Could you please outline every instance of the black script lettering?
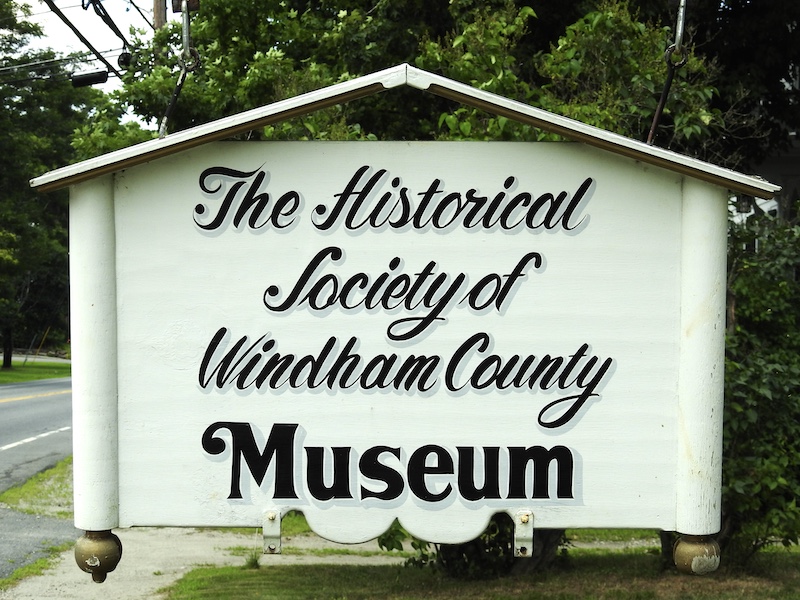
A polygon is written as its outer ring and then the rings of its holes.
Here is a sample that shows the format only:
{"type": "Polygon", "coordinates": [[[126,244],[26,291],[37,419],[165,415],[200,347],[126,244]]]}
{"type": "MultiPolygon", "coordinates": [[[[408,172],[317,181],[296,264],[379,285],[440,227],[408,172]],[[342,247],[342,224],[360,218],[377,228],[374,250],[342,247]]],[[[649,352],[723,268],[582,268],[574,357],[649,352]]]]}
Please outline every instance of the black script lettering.
{"type": "Polygon", "coordinates": [[[449,359],[436,355],[410,355],[403,357],[395,353],[363,356],[357,352],[359,339],[351,336],[343,343],[336,337],[329,337],[316,354],[295,355],[277,353],[277,341],[264,334],[251,343],[246,335],[232,343],[228,328],[222,327],[213,336],[201,361],[198,377],[199,386],[204,389],[279,389],[382,390],[429,392],[439,384],[439,375],[444,367],[444,385],[449,392],[514,389],[537,391],[557,390],[568,393],[550,401],[539,411],[538,424],[547,429],[559,428],[573,421],[590,399],[600,397],[599,391],[612,372],[614,359],[591,356],[589,344],[583,344],[570,356],[519,354],[504,356],[492,353],[492,337],[486,332],[475,333],[458,346],[449,359]]]}
{"type": "Polygon", "coordinates": [[[548,403],[539,413],[538,422],[543,427],[552,429],[560,427],[570,422],[590,398],[599,396],[596,392],[613,365],[613,358],[607,358],[601,362],[598,357],[588,356],[589,344],[583,344],[567,361],[565,357],[546,354],[538,358],[533,355],[514,355],[506,357],[488,353],[493,345],[489,333],[479,332],[467,339],[454,353],[445,370],[445,386],[451,391],[459,391],[468,387],[475,390],[520,388],[547,390],[554,388],[565,391],[576,387],[580,390],[579,394],[559,398],[548,403]]]}
{"type": "Polygon", "coordinates": [[[307,483],[310,494],[318,500],[325,501],[335,499],[345,499],[353,497],[350,491],[350,447],[335,447],[331,449],[333,456],[333,480],[330,486],[326,485],[324,464],[325,456],[325,448],[319,447],[306,447],[307,463],[307,483]]]}
{"type": "MultiPolygon", "coordinates": [[[[356,191],[356,187],[360,184],[362,177],[370,170],[370,166],[361,166],[352,177],[342,192],[333,196],[340,199],[331,211],[326,219],[321,222],[316,222],[312,216],[312,221],[317,229],[324,231],[331,229],[340,217],[350,198],[353,197],[353,202],[345,218],[348,229],[353,229],[365,225],[370,219],[364,220],[356,227],[355,221],[362,206],[367,202],[375,187],[387,172],[384,168],[376,171],[360,190],[356,191]]],[[[316,215],[324,216],[329,209],[321,203],[313,209],[316,215]]],[[[386,203],[379,203],[382,208],[386,203]]]]}
{"type": "Polygon", "coordinates": [[[274,301],[282,293],[278,285],[271,285],[265,291],[262,302],[269,311],[282,313],[305,305],[312,310],[321,311],[337,305],[350,312],[362,307],[368,310],[382,309],[389,311],[402,307],[409,313],[423,307],[430,310],[422,316],[406,317],[393,321],[387,329],[387,336],[394,341],[409,340],[422,333],[434,323],[446,321],[443,314],[456,305],[464,303],[476,310],[482,310],[493,304],[499,312],[527,272],[531,262],[537,270],[543,263],[542,255],[532,251],[521,258],[509,274],[491,273],[482,278],[459,299],[460,292],[467,287],[467,276],[462,272],[449,277],[446,273],[436,273],[438,264],[430,260],[421,271],[412,275],[400,271],[402,262],[398,256],[390,260],[387,271],[373,277],[360,271],[345,279],[337,274],[323,272],[327,263],[335,265],[343,261],[344,253],[339,247],[327,247],[317,253],[309,262],[295,284],[282,301],[274,301]]]}
{"type": "Polygon", "coordinates": [[[250,344],[247,336],[242,336],[228,349],[230,335],[227,328],[222,327],[215,334],[209,344],[201,362],[198,379],[201,388],[226,389],[231,386],[242,391],[251,387],[258,389],[278,389],[282,387],[337,390],[357,387],[364,390],[375,389],[388,389],[423,392],[431,390],[436,384],[441,358],[437,356],[413,355],[403,358],[394,353],[366,358],[357,353],[358,339],[351,336],[342,347],[337,337],[329,337],[319,353],[300,356],[293,354],[281,354],[275,351],[276,341],[268,338],[267,333],[250,344]]]}
{"type": "Polygon", "coordinates": [[[311,497],[320,502],[350,501],[354,499],[353,490],[358,486],[360,500],[372,499],[389,502],[401,497],[407,489],[419,500],[430,503],[441,502],[454,494],[468,502],[489,502],[506,499],[546,500],[551,498],[551,466],[555,464],[555,489],[557,499],[574,499],[573,484],[575,471],[573,454],[567,447],[558,445],[550,449],[540,446],[485,446],[480,449],[469,446],[458,446],[455,451],[436,444],[423,445],[412,452],[404,465],[402,448],[376,444],[360,453],[351,446],[313,446],[304,448],[294,442],[300,424],[273,424],[263,451],[257,447],[253,426],[249,423],[221,421],[210,425],[202,435],[202,447],[210,455],[221,455],[226,447],[225,441],[216,435],[219,429],[229,429],[232,439],[231,482],[229,499],[241,499],[241,460],[242,456],[255,482],[274,498],[299,500],[293,481],[305,481],[306,490],[311,497]],[[508,488],[500,490],[500,464],[508,464],[508,488]],[[482,486],[478,487],[475,470],[481,451],[483,463],[482,486]],[[266,474],[274,459],[274,480],[265,484],[266,474]],[[380,462],[381,455],[389,455],[397,467],[380,462]],[[371,489],[374,482],[383,483],[383,489],[371,489]]]}
{"type": "Polygon", "coordinates": [[[512,293],[518,280],[525,277],[529,263],[533,262],[535,270],[540,268],[543,262],[541,254],[534,252],[530,252],[522,257],[515,266],[511,273],[502,276],[494,273],[487,275],[474,285],[462,301],[466,300],[471,308],[481,311],[493,303],[497,310],[501,311],[506,300],[512,293]],[[488,294],[482,301],[481,298],[484,291],[492,286],[494,287],[494,292],[488,294]],[[501,282],[504,277],[506,279],[505,283],[501,282]]]}
{"type": "Polygon", "coordinates": [[[242,499],[240,482],[242,456],[257,485],[261,486],[271,461],[275,456],[275,468],[273,497],[283,499],[298,499],[294,485],[294,440],[298,424],[275,424],[272,428],[263,451],[258,450],[252,429],[249,423],[227,422],[216,422],[206,429],[202,437],[202,447],[209,454],[218,455],[225,451],[226,445],[224,439],[215,436],[217,431],[224,428],[230,431],[232,439],[231,483],[228,499],[242,499]]]}
{"type": "Polygon", "coordinates": [[[364,477],[371,480],[383,482],[386,487],[381,491],[374,491],[364,486],[361,487],[361,499],[376,498],[380,500],[394,500],[402,494],[405,486],[402,475],[394,469],[381,463],[379,459],[381,454],[390,454],[399,460],[401,456],[401,448],[384,446],[375,446],[365,451],[359,461],[359,469],[364,477]]]}
{"type": "Polygon", "coordinates": [[[300,194],[294,190],[283,193],[269,209],[270,194],[259,190],[268,175],[260,169],[248,172],[222,167],[210,167],[202,172],[199,179],[199,184],[202,191],[211,195],[220,195],[223,188],[223,181],[235,181],[225,195],[216,213],[208,221],[206,214],[209,209],[205,204],[196,204],[194,211],[194,222],[200,228],[207,231],[213,231],[221,228],[232,217],[233,226],[239,229],[247,216],[247,227],[251,230],[258,230],[268,225],[277,230],[285,229],[294,223],[300,204],[300,194]],[[246,187],[242,196],[239,192],[246,187]]]}
{"type": "Polygon", "coordinates": [[[467,230],[499,228],[508,232],[523,227],[531,232],[539,229],[572,231],[582,223],[581,209],[594,182],[593,178],[586,178],[573,194],[563,190],[556,194],[549,192],[541,194],[534,200],[534,194],[525,190],[513,196],[507,192],[518,182],[515,176],[507,176],[503,183],[503,190],[494,195],[491,199],[474,188],[448,192],[442,188],[442,180],[436,177],[424,192],[417,193],[419,200],[415,205],[413,193],[385,169],[365,165],[356,170],[341,192],[334,194],[335,201],[331,207],[321,204],[315,207],[312,222],[317,229],[325,231],[341,226],[350,231],[372,228],[388,227],[396,230],[410,227],[419,230],[429,227],[439,231],[461,226],[467,230]]]}
{"type": "Polygon", "coordinates": [[[517,447],[508,447],[510,457],[509,478],[510,483],[508,498],[513,499],[520,499],[529,497],[525,492],[525,486],[528,463],[533,463],[533,479],[531,499],[538,499],[549,498],[549,472],[550,464],[554,459],[557,464],[557,485],[556,492],[558,498],[573,498],[572,484],[574,471],[574,461],[571,451],[564,446],[556,446],[549,450],[541,446],[534,446],[529,448],[517,447]]]}
{"type": "Polygon", "coordinates": [[[426,479],[427,475],[454,475],[454,465],[452,456],[443,447],[436,445],[426,445],[414,451],[411,456],[408,463],[408,483],[411,490],[419,499],[429,502],[437,502],[443,500],[453,492],[452,484],[448,483],[440,493],[434,493],[428,488],[426,479]],[[428,464],[428,456],[435,456],[435,464],[428,464]]]}
{"type": "Polygon", "coordinates": [[[476,449],[472,447],[458,447],[458,486],[461,496],[470,501],[475,501],[487,498],[500,499],[499,480],[499,447],[483,447],[483,453],[484,465],[483,488],[477,488],[475,481],[475,459],[476,449]]]}

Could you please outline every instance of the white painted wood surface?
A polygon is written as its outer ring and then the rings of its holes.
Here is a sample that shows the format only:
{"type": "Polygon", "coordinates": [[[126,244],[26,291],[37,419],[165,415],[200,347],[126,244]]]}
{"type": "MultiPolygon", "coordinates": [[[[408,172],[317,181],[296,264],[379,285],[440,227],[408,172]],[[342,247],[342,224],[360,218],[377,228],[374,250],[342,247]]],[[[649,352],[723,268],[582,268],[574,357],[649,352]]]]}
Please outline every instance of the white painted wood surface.
{"type": "MultiPolygon", "coordinates": [[[[98,227],[104,236],[73,255],[73,287],[107,306],[113,294],[98,282],[116,281],[118,403],[84,419],[93,431],[114,431],[91,419],[119,420],[119,524],[110,510],[89,514],[112,499],[112,450],[94,470],[95,448],[76,449],[76,468],[105,477],[101,495],[89,478],[81,482],[81,528],[106,529],[115,525],[261,525],[266,510],[303,510],[315,532],[348,543],[376,537],[397,517],[415,536],[445,543],[475,538],[494,512],[532,510],[537,527],[653,527],[703,535],[717,527],[720,425],[707,414],[719,415],[723,313],[719,308],[719,287],[724,275],[725,192],[715,187],[580,144],[416,143],[216,143],[114,174],[112,212],[106,183],[112,176],[72,188],[74,235],[98,227]],[[539,253],[541,265],[529,264],[502,306],[478,311],[454,303],[428,331],[405,342],[387,338],[393,322],[426,313],[419,310],[311,310],[306,304],[280,314],[265,307],[264,293],[275,285],[284,299],[310,261],[325,247],[342,248],[342,259],[321,269],[345,278],[353,274],[418,273],[435,260],[434,273],[467,274],[472,285],[489,275],[508,276],[526,253],[539,253]],[[331,206],[361,166],[389,171],[369,197],[372,204],[404,187],[415,204],[436,179],[442,189],[430,206],[452,193],[494,196],[501,192],[575,196],[588,179],[591,183],[570,224],[578,227],[492,229],[452,227],[445,234],[431,228],[348,232],[340,225],[325,233],[313,225],[317,205],[331,206]],[[291,389],[203,385],[198,374],[213,336],[223,326],[229,330],[232,344],[247,335],[247,345],[277,342],[267,353],[318,355],[328,338],[358,339],[356,352],[367,359],[383,354],[440,356],[435,390],[291,389]],[[584,391],[574,374],[544,390],[446,389],[446,364],[476,332],[491,335],[491,352],[508,361],[514,354],[573,358],[586,343],[584,363],[591,357],[614,362],[590,398],[562,427],[545,427],[538,422],[557,418],[555,409],[542,416],[544,406],[584,391]],[[215,456],[202,447],[203,434],[216,422],[248,423],[261,451],[274,424],[296,424],[293,480],[298,498],[273,498],[277,458],[270,464],[259,487],[244,459],[239,469],[242,498],[231,498],[233,441],[225,427],[216,432],[225,449],[215,456]],[[499,497],[464,499],[456,474],[436,473],[431,454],[420,487],[441,500],[429,502],[413,490],[404,469],[419,448],[435,446],[458,463],[458,448],[499,448],[499,497]],[[228,189],[244,181],[240,196],[260,170],[267,176],[256,193],[299,193],[296,223],[284,230],[227,226],[203,232],[228,189]],[[556,461],[551,465],[546,498],[531,498],[530,474],[524,498],[509,497],[509,447],[566,447],[574,460],[571,497],[558,497],[556,461]],[[305,479],[310,447],[324,447],[326,485],[333,481],[332,447],[350,447],[348,492],[353,498],[317,499],[305,479]],[[359,472],[358,460],[378,445],[400,450],[381,454],[379,462],[403,476],[403,491],[392,499],[361,498],[364,489],[379,494],[388,484],[359,472]],[[249,177],[207,178],[208,194],[199,189],[202,172],[221,166],[254,173],[249,177]],[[97,247],[104,257],[114,247],[115,266],[88,271],[97,247]],[[101,225],[114,215],[114,236],[101,225]],[[715,370],[709,381],[694,381],[715,370]]],[[[112,397],[113,347],[89,347],[99,331],[110,331],[105,317],[97,322],[88,310],[74,314],[74,332],[84,331],[85,350],[75,355],[76,378],[92,378],[103,364],[106,389],[85,401],[112,397]]],[[[460,377],[478,366],[477,353],[460,377]]],[[[476,483],[480,487],[484,469],[478,461],[476,483]]]]}

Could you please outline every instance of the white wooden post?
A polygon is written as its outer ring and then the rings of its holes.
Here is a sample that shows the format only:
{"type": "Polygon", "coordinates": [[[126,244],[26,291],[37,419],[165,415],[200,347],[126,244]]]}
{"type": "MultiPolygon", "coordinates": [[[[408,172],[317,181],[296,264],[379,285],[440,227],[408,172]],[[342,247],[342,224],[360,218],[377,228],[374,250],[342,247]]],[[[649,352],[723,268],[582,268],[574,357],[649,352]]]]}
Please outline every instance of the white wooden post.
{"type": "MultiPolygon", "coordinates": [[[[708,536],[719,532],[721,519],[722,420],[724,385],[724,349],[726,277],[727,194],[724,189],[686,177],[683,182],[681,281],[681,360],[679,370],[679,387],[677,497],[676,531],[693,536],[708,536]]],[[[704,556],[695,556],[689,563],[691,572],[714,571],[719,563],[718,548],[714,550],[713,543],[703,541],[697,551],[704,556]]]]}
{"type": "Polygon", "coordinates": [[[108,530],[118,526],[119,495],[118,491],[117,355],[116,314],[115,231],[112,175],[106,175],[80,184],[71,189],[70,212],[71,334],[73,403],[74,517],[76,527],[89,531],[108,530]]]}

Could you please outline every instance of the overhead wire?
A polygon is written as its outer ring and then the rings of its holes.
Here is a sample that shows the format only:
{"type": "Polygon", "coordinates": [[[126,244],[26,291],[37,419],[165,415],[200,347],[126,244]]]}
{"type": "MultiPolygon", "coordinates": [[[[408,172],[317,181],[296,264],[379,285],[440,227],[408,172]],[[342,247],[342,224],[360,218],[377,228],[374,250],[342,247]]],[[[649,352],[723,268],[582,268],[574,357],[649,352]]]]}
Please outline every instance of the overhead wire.
{"type": "Polygon", "coordinates": [[[67,63],[79,60],[90,54],[88,52],[66,57],[62,57],[26,63],[22,63],[10,65],[4,67],[0,67],[0,74],[7,71],[13,71],[25,69],[32,70],[45,69],[52,65],[56,65],[60,63],[67,63]]]}
{"type": "MultiPolygon", "coordinates": [[[[0,66],[0,76],[4,73],[11,71],[44,71],[51,68],[76,63],[83,63],[94,62],[98,59],[90,52],[79,52],[81,53],[71,54],[50,59],[24,63],[7,64],[4,66],[0,66]]],[[[122,52],[122,48],[113,48],[100,52],[103,56],[112,58],[122,52]]]]}
{"type": "MultiPolygon", "coordinates": [[[[51,59],[17,64],[10,64],[0,68],[0,85],[12,85],[45,79],[57,76],[49,75],[36,76],[40,72],[54,68],[91,63],[97,59],[89,51],[51,59]],[[25,75],[11,79],[3,79],[3,76],[12,76],[16,74],[25,75]]],[[[117,48],[102,51],[101,54],[109,58],[114,58],[121,53],[122,49],[117,48]]]]}
{"type": "MultiPolygon", "coordinates": [[[[31,70],[44,69],[51,65],[59,63],[69,63],[79,61],[84,61],[89,57],[93,56],[91,52],[80,52],[72,54],[57,56],[51,59],[41,60],[31,62],[8,64],[5,66],[0,66],[0,73],[7,71],[14,70],[27,69],[31,70]]],[[[104,55],[110,55],[121,52],[122,48],[112,48],[100,52],[104,55]]]]}
{"type": "MultiPolygon", "coordinates": [[[[5,85],[19,84],[56,76],[52,75],[39,77],[36,73],[50,68],[83,62],[100,61],[109,75],[121,77],[120,73],[111,63],[108,59],[116,58],[121,67],[125,66],[130,60],[129,43],[105,8],[99,0],[81,0],[80,4],[58,7],[53,0],[42,0],[50,10],[23,16],[27,18],[47,14],[55,14],[72,32],[89,51],[51,59],[0,67],[0,76],[27,71],[26,76],[12,79],[0,79],[0,84],[5,85]],[[90,5],[101,19],[121,41],[124,46],[120,49],[98,51],[62,11],[80,7],[87,11],[90,5]]],[[[143,11],[133,0],[125,0],[128,4],[134,8],[142,19],[152,28],[152,24],[143,11]]]]}
{"type": "Polygon", "coordinates": [[[118,77],[122,77],[117,69],[97,51],[89,41],[65,15],[55,4],[54,0],[43,0],[50,8],[75,34],[79,39],[99,60],[105,64],[109,72],[114,74],[118,77]]]}
{"type": "MultiPolygon", "coordinates": [[[[38,77],[30,77],[7,80],[0,80],[0,86],[7,86],[18,85],[38,81],[70,81],[74,77],[65,73],[58,75],[49,75],[38,77]]],[[[108,73],[109,77],[114,77],[114,75],[108,73]]]]}
{"type": "Polygon", "coordinates": [[[105,8],[99,0],[84,0],[82,5],[85,11],[91,6],[92,6],[95,12],[111,30],[123,43],[124,48],[127,49],[129,45],[126,39],[114,21],[108,13],[105,8]]]}
{"type": "Polygon", "coordinates": [[[134,8],[139,14],[145,22],[149,25],[151,29],[155,30],[155,26],[151,20],[147,18],[141,8],[132,0],[126,0],[128,4],[134,7],[134,8]]]}
{"type": "MultiPolygon", "coordinates": [[[[0,23],[7,21],[17,21],[45,15],[49,14],[52,11],[48,10],[45,11],[27,14],[16,14],[1,18],[0,19],[0,23]]],[[[62,10],[66,10],[81,7],[81,3],[73,5],[62,7],[62,10]]]]}

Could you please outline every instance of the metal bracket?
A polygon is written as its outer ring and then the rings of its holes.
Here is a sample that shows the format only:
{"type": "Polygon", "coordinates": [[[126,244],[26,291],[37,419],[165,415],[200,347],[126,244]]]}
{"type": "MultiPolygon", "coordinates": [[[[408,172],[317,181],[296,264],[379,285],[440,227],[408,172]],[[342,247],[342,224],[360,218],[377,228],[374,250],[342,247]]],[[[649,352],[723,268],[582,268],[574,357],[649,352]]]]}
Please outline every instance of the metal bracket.
{"type": "Polygon", "coordinates": [[[263,529],[264,554],[281,554],[281,512],[277,509],[269,509],[264,514],[263,529]]]}
{"type": "Polygon", "coordinates": [[[519,510],[514,516],[514,556],[528,558],[533,555],[534,531],[533,525],[534,521],[533,511],[529,510],[519,510]]]}

